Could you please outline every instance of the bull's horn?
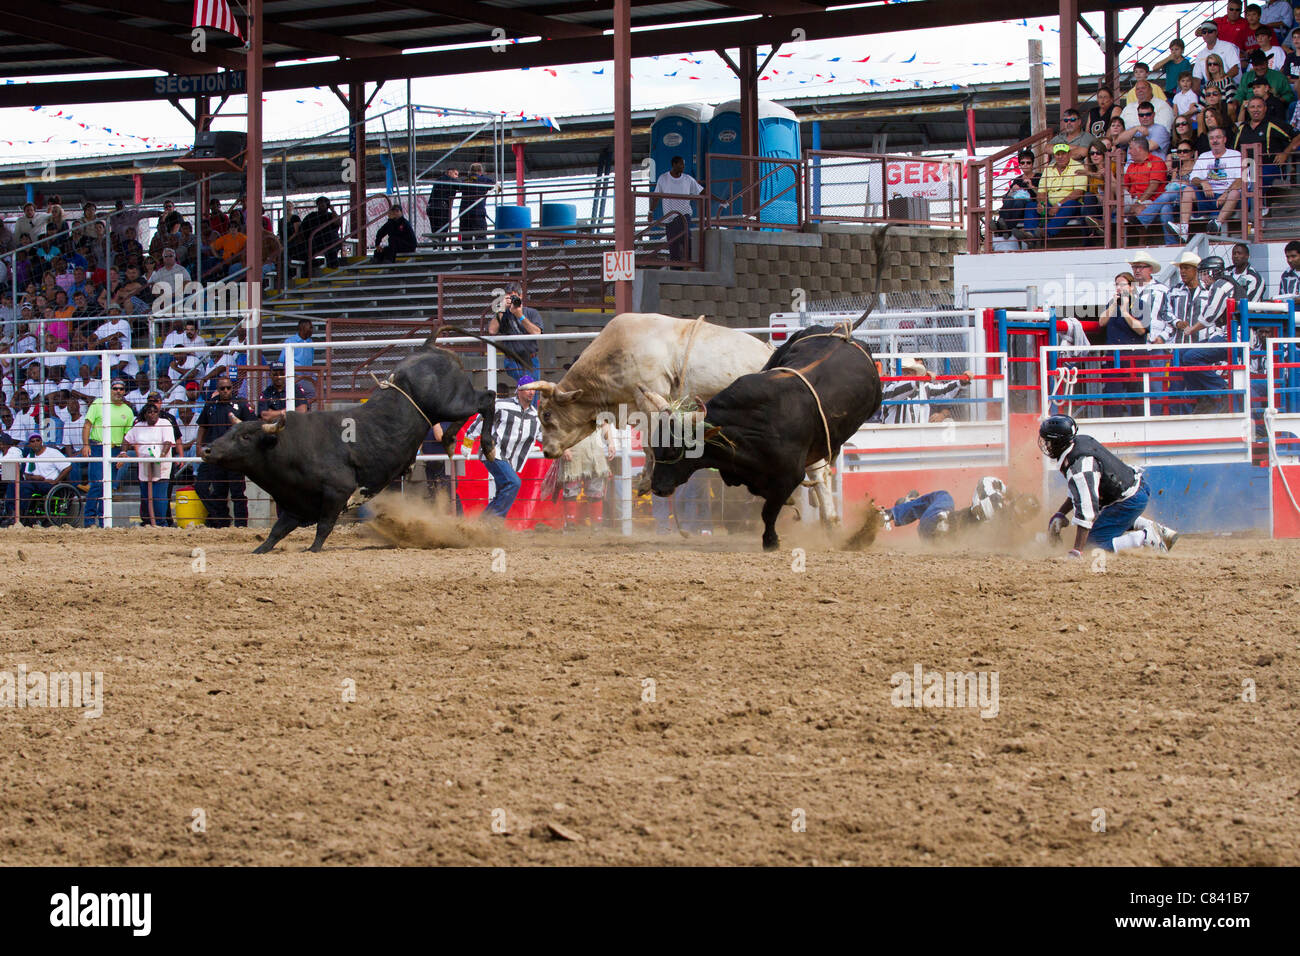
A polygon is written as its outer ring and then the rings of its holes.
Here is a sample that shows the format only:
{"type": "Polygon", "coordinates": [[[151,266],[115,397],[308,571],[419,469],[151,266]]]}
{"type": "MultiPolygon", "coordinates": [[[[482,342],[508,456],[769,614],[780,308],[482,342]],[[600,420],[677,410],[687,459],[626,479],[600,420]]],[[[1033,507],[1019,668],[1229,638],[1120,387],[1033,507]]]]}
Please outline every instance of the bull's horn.
{"type": "Polygon", "coordinates": [[[262,430],[268,434],[276,434],[283,430],[285,426],[285,419],[282,418],[274,422],[266,422],[262,424],[262,430]]]}
{"type": "Polygon", "coordinates": [[[526,391],[534,391],[539,392],[548,397],[554,394],[556,390],[556,385],[550,381],[539,380],[521,387],[517,390],[526,391]]]}
{"type": "Polygon", "coordinates": [[[668,403],[661,395],[638,384],[636,387],[652,410],[656,412],[663,412],[668,410],[668,403]]]}
{"type": "Polygon", "coordinates": [[[574,401],[582,394],[582,389],[567,391],[561,390],[557,387],[552,394],[552,400],[557,404],[566,404],[574,401]]]}

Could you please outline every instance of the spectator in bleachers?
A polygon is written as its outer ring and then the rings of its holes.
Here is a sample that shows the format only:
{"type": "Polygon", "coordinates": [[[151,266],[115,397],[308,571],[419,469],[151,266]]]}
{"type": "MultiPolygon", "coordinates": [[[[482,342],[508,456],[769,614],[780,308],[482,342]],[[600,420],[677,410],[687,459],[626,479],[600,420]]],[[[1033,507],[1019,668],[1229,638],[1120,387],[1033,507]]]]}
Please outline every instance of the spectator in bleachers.
{"type": "Polygon", "coordinates": [[[1166,181],[1161,192],[1150,200],[1142,209],[1134,214],[1139,225],[1149,226],[1159,222],[1164,228],[1165,244],[1173,244],[1177,238],[1170,227],[1178,209],[1180,191],[1190,185],[1190,175],[1196,161],[1197,153],[1190,140],[1182,139],[1170,150],[1171,161],[1168,165],[1166,181]]]}
{"type": "Polygon", "coordinates": [[[1262,25],[1262,9],[1258,4],[1250,3],[1244,9],[1244,18],[1247,28],[1245,35],[1237,45],[1243,66],[1242,73],[1246,72],[1246,66],[1249,56],[1259,47],[1257,32],[1262,25]]]}
{"type": "Polygon", "coordinates": [[[1284,249],[1284,254],[1288,267],[1279,278],[1278,298],[1300,296],[1300,241],[1293,240],[1287,243],[1284,249]]]}
{"type": "Polygon", "coordinates": [[[230,218],[221,208],[220,200],[214,198],[209,201],[209,211],[206,220],[208,228],[216,237],[223,234],[230,228],[230,218]]]}
{"type": "Polygon", "coordinates": [[[1221,53],[1214,53],[1207,56],[1202,66],[1204,75],[1199,78],[1200,88],[1198,92],[1206,105],[1212,105],[1208,95],[1210,91],[1215,90],[1220,94],[1221,102],[1225,102],[1235,89],[1235,81],[1234,76],[1229,74],[1225,67],[1225,62],[1221,53]]]}
{"type": "MultiPolygon", "coordinates": [[[[1125,132],[1132,136],[1132,130],[1140,125],[1163,128],[1164,137],[1147,131],[1145,135],[1154,143],[1163,139],[1167,145],[1167,135],[1172,126],[1175,115],[1173,108],[1168,102],[1152,97],[1155,87],[1148,81],[1139,81],[1135,88],[1139,93],[1147,95],[1126,106],[1121,114],[1125,124],[1125,132]]],[[[1118,142],[1124,139],[1122,135],[1116,138],[1118,142]]]]}
{"type": "Polygon", "coordinates": [[[55,485],[65,480],[73,465],[64,454],[56,448],[47,446],[39,433],[34,433],[27,440],[28,456],[22,467],[22,475],[18,489],[18,498],[22,514],[27,514],[33,496],[46,494],[55,485]]]}
{"type": "Polygon", "coordinates": [[[149,527],[166,525],[167,497],[173,452],[175,445],[173,428],[170,422],[160,421],[160,404],[147,400],[132,426],[123,437],[123,458],[143,457],[155,460],[137,462],[139,480],[141,516],[149,527]]]}
{"type": "Polygon", "coordinates": [[[1016,159],[1021,172],[1009,185],[1001,207],[999,229],[1004,232],[1010,232],[1018,239],[1030,238],[1026,235],[1022,235],[1027,224],[1036,219],[1037,184],[1040,174],[1034,170],[1035,155],[1032,149],[1027,147],[1020,150],[1016,159]]]}
{"type": "Polygon", "coordinates": [[[17,249],[28,246],[44,237],[47,217],[42,214],[38,214],[33,203],[29,202],[24,204],[22,213],[16,220],[13,231],[13,240],[17,249]]]}
{"type": "Polygon", "coordinates": [[[194,235],[193,226],[187,221],[182,221],[179,226],[178,237],[174,250],[177,264],[183,266],[189,271],[196,260],[198,243],[194,235]]]}
{"type": "Polygon", "coordinates": [[[292,346],[296,383],[303,388],[309,398],[314,397],[315,391],[308,379],[302,378],[302,372],[314,365],[314,350],[310,343],[314,342],[314,325],[311,319],[299,319],[296,331],[284,340],[285,346],[279,354],[278,360],[281,366],[288,366],[288,352],[292,346]]]}
{"type": "Polygon", "coordinates": [[[317,256],[324,256],[327,268],[338,268],[340,258],[341,220],[327,197],[321,196],[315,200],[316,209],[303,220],[302,228],[308,247],[308,258],[313,261],[317,256]]]}
{"type": "Polygon", "coordinates": [[[377,232],[375,238],[375,250],[373,259],[374,263],[393,263],[398,255],[410,254],[415,251],[417,243],[415,233],[409,222],[403,214],[400,206],[393,205],[389,208],[386,222],[377,232]]]}
{"type": "Polygon", "coordinates": [[[18,387],[15,391],[11,408],[12,414],[12,422],[7,425],[7,431],[21,444],[25,444],[31,434],[38,432],[38,424],[32,410],[32,401],[29,393],[24,387],[18,387]]]}
{"type": "Polygon", "coordinates": [[[1185,72],[1179,76],[1177,89],[1171,100],[1173,105],[1175,116],[1173,132],[1175,136],[1179,135],[1178,129],[1180,125],[1186,127],[1186,132],[1181,135],[1190,136],[1191,126],[1200,110],[1201,106],[1200,96],[1192,89],[1192,78],[1189,72],[1185,72]]]}
{"type": "Polygon", "coordinates": [[[1243,0],[1228,0],[1226,15],[1212,19],[1220,38],[1228,43],[1233,44],[1239,52],[1244,48],[1252,31],[1246,19],[1242,16],[1243,6],[1243,0]]]}
{"type": "Polygon", "coordinates": [[[126,393],[125,399],[137,415],[146,402],[150,390],[149,383],[149,376],[146,370],[141,369],[134,378],[134,389],[126,393]]]}
{"type": "Polygon", "coordinates": [[[1209,135],[1210,151],[1199,156],[1190,176],[1191,188],[1181,190],[1179,221],[1172,225],[1180,240],[1186,242],[1194,205],[1196,215],[1211,217],[1207,228],[1213,234],[1221,234],[1242,199],[1243,193],[1243,172],[1240,152],[1227,148],[1227,135],[1223,129],[1212,129],[1209,135]]]}
{"type": "Polygon", "coordinates": [[[1152,103],[1144,101],[1138,105],[1136,114],[1137,124],[1128,126],[1114,141],[1113,145],[1117,147],[1127,147],[1134,137],[1141,136],[1146,140],[1147,151],[1159,158],[1163,162],[1170,144],[1170,127],[1173,121],[1172,110],[1167,109],[1170,114],[1170,126],[1166,126],[1155,121],[1157,113],[1152,103]]]}
{"type": "Polygon", "coordinates": [[[94,332],[98,348],[104,350],[112,350],[116,353],[110,356],[110,377],[134,378],[138,370],[138,361],[133,353],[125,351],[117,351],[131,348],[131,325],[124,317],[122,308],[116,302],[108,307],[104,321],[94,332]]]}
{"type": "Polygon", "coordinates": [[[1071,159],[1077,161],[1083,160],[1087,155],[1088,148],[1098,138],[1082,127],[1079,111],[1072,108],[1064,111],[1061,120],[1061,128],[1050,144],[1055,155],[1057,145],[1064,144],[1071,159]]]}
{"type": "Polygon", "coordinates": [[[1126,107],[1140,102],[1145,99],[1153,101],[1166,101],[1167,97],[1161,86],[1150,82],[1150,67],[1145,63],[1140,61],[1134,64],[1132,75],[1132,87],[1125,93],[1121,106],[1126,107]],[[1146,93],[1146,88],[1138,89],[1144,84],[1151,89],[1146,93]]]}
{"type": "Polygon", "coordinates": [[[1084,216],[1083,197],[1088,191],[1087,175],[1082,164],[1072,159],[1072,148],[1067,142],[1053,142],[1053,163],[1044,170],[1040,180],[1037,217],[1034,226],[1026,230],[1035,239],[1044,234],[1048,239],[1058,237],[1067,227],[1070,221],[1084,216]]]}
{"type": "MultiPolygon", "coordinates": [[[[1181,38],[1175,37],[1170,42],[1170,51],[1168,55],[1153,65],[1153,69],[1163,71],[1164,78],[1163,87],[1167,98],[1171,101],[1179,89],[1179,78],[1185,74],[1191,76],[1193,63],[1185,57],[1185,44],[1181,38]]],[[[1190,81],[1191,87],[1195,93],[1195,81],[1194,76],[1190,81]]]]}
{"type": "Polygon", "coordinates": [[[441,172],[433,183],[426,207],[434,248],[441,248],[450,242],[450,227],[452,206],[459,189],[459,171],[452,167],[441,172]]]}
{"type": "Polygon", "coordinates": [[[1300,54],[1296,54],[1296,44],[1300,37],[1300,26],[1290,32],[1284,48],[1287,52],[1282,71],[1291,81],[1300,76],[1300,54]]]}
{"type": "MultiPolygon", "coordinates": [[[[102,397],[102,382],[97,373],[97,369],[89,362],[83,361],[77,373],[77,377],[69,383],[72,396],[86,405],[102,397]]],[[[98,359],[91,359],[97,365],[98,359]]]]}
{"type": "Polygon", "coordinates": [[[1281,44],[1290,31],[1296,24],[1291,3],[1287,0],[1274,0],[1262,7],[1260,18],[1262,25],[1269,28],[1273,33],[1275,42],[1281,44]]]}
{"type": "Polygon", "coordinates": [[[121,281],[113,291],[112,300],[125,314],[148,315],[153,298],[148,283],[141,274],[140,266],[130,264],[124,269],[121,281]]]}
{"type": "Polygon", "coordinates": [[[1090,108],[1084,119],[1084,123],[1089,133],[1098,138],[1105,135],[1113,113],[1117,112],[1112,88],[1103,84],[1098,87],[1096,94],[1096,105],[1090,108]]]}
{"type": "Polygon", "coordinates": [[[1286,51],[1275,38],[1276,34],[1265,26],[1256,29],[1257,49],[1268,57],[1270,69],[1285,73],[1286,51]]]}
{"type": "MultiPolygon", "coordinates": [[[[1230,142],[1235,136],[1235,125],[1227,116],[1226,108],[1221,102],[1213,104],[1207,102],[1197,126],[1201,131],[1197,137],[1194,145],[1198,155],[1209,151],[1209,135],[1210,131],[1217,128],[1225,131],[1225,135],[1230,142]]],[[[1221,100],[1216,91],[1211,91],[1211,99],[1217,99],[1221,100]]]]}
{"type": "Polygon", "coordinates": [[[151,287],[161,283],[172,287],[172,301],[176,303],[180,301],[183,287],[191,278],[189,271],[177,262],[175,250],[167,246],[161,250],[161,262],[149,276],[147,280],[151,287]]]}
{"type": "Polygon", "coordinates": [[[1267,108],[1264,99],[1253,95],[1246,103],[1248,118],[1246,123],[1239,127],[1232,147],[1240,153],[1244,147],[1253,144],[1259,144],[1261,151],[1261,167],[1260,174],[1263,187],[1266,191],[1266,198],[1276,193],[1281,173],[1281,164],[1289,159],[1288,151],[1293,138],[1290,132],[1265,117],[1267,108]]]}
{"type": "MultiPolygon", "coordinates": [[[[271,381],[262,392],[258,404],[258,412],[264,420],[274,420],[283,417],[288,408],[287,391],[287,381],[284,368],[279,365],[273,365],[270,370],[271,381]]],[[[297,379],[294,386],[295,398],[295,411],[310,411],[310,399],[305,390],[301,379],[297,379]]]]}
{"type": "Polygon", "coordinates": [[[114,262],[123,266],[132,265],[139,267],[145,251],[136,237],[137,230],[135,226],[126,226],[114,252],[114,262]]]}
{"type": "Polygon", "coordinates": [[[1137,218],[1158,195],[1162,194],[1169,178],[1168,168],[1164,160],[1149,149],[1147,139],[1141,135],[1135,135],[1129,141],[1129,161],[1124,170],[1122,195],[1125,215],[1134,223],[1141,224],[1137,218]]]}
{"type": "Polygon", "coordinates": [[[1240,298],[1252,302],[1263,301],[1264,285],[1261,275],[1251,267],[1249,246],[1244,243],[1235,243],[1231,252],[1232,269],[1227,273],[1227,278],[1236,286],[1238,291],[1234,298],[1240,298]]]}
{"type": "Polygon", "coordinates": [[[220,265],[204,273],[206,278],[221,278],[234,275],[243,269],[243,256],[248,237],[232,223],[227,231],[215,237],[211,243],[213,254],[220,257],[220,265]]]}
{"type": "Polygon", "coordinates": [[[1250,58],[1250,68],[1241,78],[1234,97],[1229,103],[1229,115],[1235,121],[1240,121],[1239,108],[1254,92],[1255,83],[1261,80],[1266,81],[1273,93],[1278,99],[1288,103],[1295,99],[1295,93],[1285,75],[1276,70],[1269,68],[1267,55],[1260,51],[1255,51],[1250,58]]]}

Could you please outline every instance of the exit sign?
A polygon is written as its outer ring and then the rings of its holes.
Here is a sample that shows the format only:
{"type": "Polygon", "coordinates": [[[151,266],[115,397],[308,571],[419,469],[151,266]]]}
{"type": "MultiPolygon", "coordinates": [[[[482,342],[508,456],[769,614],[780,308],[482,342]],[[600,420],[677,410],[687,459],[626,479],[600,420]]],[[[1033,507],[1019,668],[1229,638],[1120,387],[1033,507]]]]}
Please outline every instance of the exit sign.
{"type": "Polygon", "coordinates": [[[604,282],[630,281],[634,280],[634,251],[614,251],[603,253],[603,264],[604,282]]]}

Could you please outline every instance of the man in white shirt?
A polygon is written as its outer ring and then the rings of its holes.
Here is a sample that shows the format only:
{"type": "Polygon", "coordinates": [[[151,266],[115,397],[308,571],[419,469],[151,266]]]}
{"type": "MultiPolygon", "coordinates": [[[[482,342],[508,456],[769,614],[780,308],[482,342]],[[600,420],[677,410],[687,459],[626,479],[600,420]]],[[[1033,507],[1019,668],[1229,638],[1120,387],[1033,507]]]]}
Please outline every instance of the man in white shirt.
{"type": "Polygon", "coordinates": [[[1218,55],[1222,61],[1226,75],[1234,79],[1240,74],[1240,57],[1237,47],[1229,42],[1219,40],[1217,25],[1212,21],[1208,20],[1203,22],[1197,32],[1205,43],[1205,48],[1193,63],[1193,75],[1201,84],[1208,80],[1204,61],[1211,54],[1218,55]]]}
{"type": "MultiPolygon", "coordinates": [[[[1165,131],[1164,140],[1168,141],[1168,130],[1172,129],[1175,114],[1172,105],[1166,101],[1154,98],[1154,89],[1148,81],[1142,80],[1135,85],[1134,90],[1137,94],[1137,99],[1123,109],[1121,116],[1125,124],[1125,131],[1129,132],[1140,124],[1144,113],[1151,112],[1152,116],[1147,118],[1147,125],[1157,125],[1163,127],[1165,131]],[[1150,109],[1140,109],[1140,105],[1146,105],[1150,109]]],[[[1152,139],[1151,135],[1147,133],[1148,139],[1152,139]]]]}
{"type": "Polygon", "coordinates": [[[1180,221],[1171,225],[1182,242],[1187,241],[1189,223],[1195,203],[1197,213],[1214,216],[1208,227],[1212,234],[1222,233],[1243,194],[1243,170],[1241,152],[1226,148],[1226,132],[1219,127],[1209,131],[1210,151],[1199,156],[1191,173],[1190,188],[1182,189],[1180,199],[1180,221]]]}
{"type": "MultiPolygon", "coordinates": [[[[686,261],[690,256],[690,221],[693,211],[693,199],[662,199],[661,203],[669,249],[669,258],[674,261],[686,261]]],[[[684,173],[685,159],[679,155],[671,158],[670,170],[660,175],[656,182],[655,191],[662,194],[691,197],[699,196],[704,188],[692,177],[684,173]]]]}
{"type": "Polygon", "coordinates": [[[182,300],[184,284],[190,281],[191,277],[187,269],[177,262],[175,251],[171,248],[164,248],[161,253],[161,262],[148,277],[151,292],[160,298],[155,300],[163,309],[169,301],[174,310],[182,300]]]}
{"type": "Polygon", "coordinates": [[[67,373],[66,369],[68,360],[67,349],[60,345],[53,333],[47,332],[45,338],[45,345],[43,351],[56,353],[45,357],[40,360],[45,366],[45,378],[57,383],[63,379],[67,373]]]}
{"type": "Polygon", "coordinates": [[[13,232],[15,248],[21,248],[39,240],[45,236],[45,226],[48,216],[37,214],[33,203],[27,202],[23,208],[23,214],[16,220],[13,232]]]}
{"type": "Polygon", "coordinates": [[[92,375],[91,369],[84,364],[79,371],[78,379],[73,380],[69,387],[74,397],[78,399],[88,407],[91,402],[103,397],[103,383],[97,375],[92,375]]]}
{"type": "Polygon", "coordinates": [[[32,411],[33,406],[30,397],[25,390],[19,389],[14,396],[14,403],[12,407],[13,419],[12,425],[8,429],[11,436],[21,444],[26,442],[31,435],[38,431],[35,415],[32,411]]]}
{"type": "Polygon", "coordinates": [[[146,404],[148,395],[150,391],[148,374],[142,370],[137,373],[135,380],[135,388],[125,395],[125,401],[138,411],[146,404]]]}
{"type": "Polygon", "coordinates": [[[30,499],[35,495],[44,495],[55,485],[65,480],[72,467],[66,455],[57,449],[46,446],[40,434],[36,432],[29,437],[27,444],[29,456],[23,467],[22,477],[19,483],[18,493],[19,501],[25,512],[30,506],[30,499]]]}
{"type": "MultiPolygon", "coordinates": [[[[108,350],[115,349],[129,349],[131,345],[131,325],[122,315],[120,307],[115,304],[109,310],[106,321],[95,330],[98,347],[108,350]]],[[[128,352],[120,352],[108,358],[112,378],[136,376],[139,366],[135,356],[128,352]]]]}

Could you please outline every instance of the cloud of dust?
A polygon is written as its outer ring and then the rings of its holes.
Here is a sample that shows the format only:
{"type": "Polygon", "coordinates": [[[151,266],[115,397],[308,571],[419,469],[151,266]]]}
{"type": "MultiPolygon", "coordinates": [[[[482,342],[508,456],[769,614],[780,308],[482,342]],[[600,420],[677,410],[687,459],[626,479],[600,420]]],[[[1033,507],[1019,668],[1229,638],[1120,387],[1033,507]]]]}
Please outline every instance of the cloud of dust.
{"type": "Polygon", "coordinates": [[[367,504],[372,514],[362,527],[393,547],[415,549],[469,548],[491,547],[504,543],[506,535],[501,527],[457,517],[440,510],[439,504],[424,499],[387,491],[367,504]]]}
{"type": "Polygon", "coordinates": [[[883,524],[883,520],[874,499],[868,496],[867,504],[857,528],[850,531],[844,539],[836,544],[840,550],[854,551],[865,550],[873,544],[883,524]]]}

